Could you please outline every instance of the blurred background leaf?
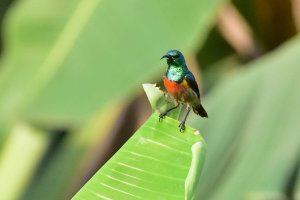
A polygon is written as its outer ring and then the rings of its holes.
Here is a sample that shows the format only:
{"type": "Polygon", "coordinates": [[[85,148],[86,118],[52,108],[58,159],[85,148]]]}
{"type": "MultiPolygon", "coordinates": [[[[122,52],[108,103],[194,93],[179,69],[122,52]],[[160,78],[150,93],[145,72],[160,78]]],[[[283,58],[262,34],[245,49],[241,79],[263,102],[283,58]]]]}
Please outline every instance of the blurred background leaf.
{"type": "Polygon", "coordinates": [[[3,68],[7,69],[0,74],[5,78],[0,82],[1,98],[3,109],[2,114],[20,112],[28,119],[44,122],[50,121],[58,123],[67,122],[80,122],[88,117],[112,98],[119,98],[129,92],[152,74],[161,71],[159,60],[161,53],[166,51],[171,47],[185,50],[204,39],[205,34],[210,26],[209,22],[216,6],[222,0],[216,0],[207,2],[197,1],[192,1],[188,4],[181,2],[173,4],[168,1],[159,3],[154,2],[126,1],[102,1],[98,0],[76,1],[69,1],[52,3],[52,1],[27,0],[12,9],[8,18],[7,39],[11,46],[4,58],[3,68]],[[18,50],[26,51],[29,55],[20,54],[18,50]],[[163,12],[168,9],[172,9],[172,12],[163,12]],[[4,102],[10,102],[9,107],[4,102]],[[30,12],[37,9],[39,12],[30,12]],[[197,36],[201,33],[201,39],[197,36]],[[10,84],[13,79],[14,84],[10,84]]]}
{"type": "Polygon", "coordinates": [[[22,193],[24,188],[30,181],[35,169],[46,150],[48,145],[48,139],[46,134],[34,129],[23,123],[19,122],[15,126],[10,134],[10,136],[3,147],[0,163],[0,179],[6,181],[1,181],[0,184],[1,198],[6,199],[15,199],[19,197],[22,193]]]}
{"type": "Polygon", "coordinates": [[[206,100],[210,116],[208,123],[200,123],[195,119],[193,125],[203,132],[209,146],[207,161],[203,172],[200,196],[206,199],[244,199],[249,194],[257,192],[277,193],[292,198],[291,187],[295,187],[295,176],[298,169],[300,140],[298,139],[300,127],[298,121],[300,117],[300,94],[292,89],[300,88],[300,69],[298,65],[299,61],[300,41],[299,36],[271,54],[253,63],[232,79],[226,79],[208,95],[206,100]]]}

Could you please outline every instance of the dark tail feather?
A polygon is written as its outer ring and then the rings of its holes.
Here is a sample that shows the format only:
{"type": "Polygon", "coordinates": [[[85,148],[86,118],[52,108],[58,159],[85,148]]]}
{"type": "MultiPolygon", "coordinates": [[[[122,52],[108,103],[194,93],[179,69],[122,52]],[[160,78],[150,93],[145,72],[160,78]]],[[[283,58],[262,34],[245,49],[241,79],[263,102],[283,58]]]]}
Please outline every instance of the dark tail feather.
{"type": "Polygon", "coordinates": [[[193,110],[196,114],[201,116],[202,117],[208,118],[208,114],[207,113],[201,104],[195,107],[193,107],[193,110]]]}

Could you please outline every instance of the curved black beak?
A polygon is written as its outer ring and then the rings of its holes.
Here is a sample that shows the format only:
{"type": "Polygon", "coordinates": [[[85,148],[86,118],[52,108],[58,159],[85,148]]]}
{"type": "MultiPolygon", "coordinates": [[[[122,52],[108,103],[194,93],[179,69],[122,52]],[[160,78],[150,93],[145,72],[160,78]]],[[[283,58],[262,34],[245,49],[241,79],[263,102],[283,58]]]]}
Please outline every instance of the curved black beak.
{"type": "Polygon", "coordinates": [[[166,54],[162,56],[161,59],[165,58],[169,58],[167,59],[171,58],[171,56],[167,54],[166,54]]]}

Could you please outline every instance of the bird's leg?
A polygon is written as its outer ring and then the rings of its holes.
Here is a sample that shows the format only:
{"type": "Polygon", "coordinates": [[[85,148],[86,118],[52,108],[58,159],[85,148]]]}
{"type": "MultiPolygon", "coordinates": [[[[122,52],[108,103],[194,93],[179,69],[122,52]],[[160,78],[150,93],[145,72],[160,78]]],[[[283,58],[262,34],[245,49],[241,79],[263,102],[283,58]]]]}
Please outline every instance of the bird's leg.
{"type": "Polygon", "coordinates": [[[188,116],[191,110],[191,107],[188,107],[188,109],[183,121],[181,122],[179,126],[180,127],[180,131],[182,134],[185,130],[185,123],[188,116]]]}
{"type": "Polygon", "coordinates": [[[179,107],[179,103],[177,101],[177,105],[167,110],[159,115],[159,121],[162,121],[165,117],[167,114],[168,113],[173,110],[179,107]]]}

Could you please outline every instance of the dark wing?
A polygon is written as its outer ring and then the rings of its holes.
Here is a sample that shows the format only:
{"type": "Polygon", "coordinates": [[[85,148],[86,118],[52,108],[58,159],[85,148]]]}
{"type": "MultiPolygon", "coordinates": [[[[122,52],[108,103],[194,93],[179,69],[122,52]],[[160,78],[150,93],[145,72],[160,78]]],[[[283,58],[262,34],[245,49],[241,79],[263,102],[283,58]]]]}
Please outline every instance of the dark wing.
{"type": "Polygon", "coordinates": [[[194,91],[195,91],[199,99],[200,97],[200,95],[198,86],[196,81],[195,78],[191,72],[190,72],[186,74],[185,78],[188,84],[192,89],[194,91]]]}

